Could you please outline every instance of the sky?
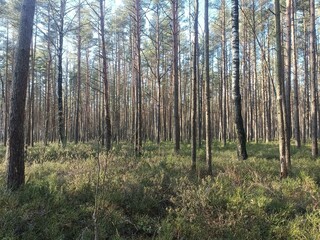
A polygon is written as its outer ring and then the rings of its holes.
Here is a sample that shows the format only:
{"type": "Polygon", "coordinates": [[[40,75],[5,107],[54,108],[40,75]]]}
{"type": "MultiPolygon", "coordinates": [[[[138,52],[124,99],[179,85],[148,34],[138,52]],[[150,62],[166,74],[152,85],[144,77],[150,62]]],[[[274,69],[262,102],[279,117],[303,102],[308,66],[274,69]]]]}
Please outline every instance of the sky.
{"type": "Polygon", "coordinates": [[[118,6],[122,4],[122,0],[114,0],[115,5],[118,6]]]}

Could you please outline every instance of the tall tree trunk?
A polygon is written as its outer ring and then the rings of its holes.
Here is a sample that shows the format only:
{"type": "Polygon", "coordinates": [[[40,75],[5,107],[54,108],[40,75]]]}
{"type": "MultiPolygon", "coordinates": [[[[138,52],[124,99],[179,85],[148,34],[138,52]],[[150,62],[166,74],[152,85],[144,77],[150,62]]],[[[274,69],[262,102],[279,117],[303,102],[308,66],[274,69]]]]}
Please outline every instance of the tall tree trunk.
{"type": "Polygon", "coordinates": [[[310,78],[311,100],[311,128],[312,150],[312,154],[313,158],[318,156],[317,127],[317,93],[318,88],[317,77],[316,54],[317,49],[316,48],[316,39],[315,16],[315,2],[314,0],[310,0],[310,66],[311,66],[310,70],[311,80],[310,78]]]}
{"type": "Polygon", "coordinates": [[[33,146],[34,144],[33,132],[34,124],[34,99],[35,89],[34,91],[35,85],[35,61],[37,42],[36,38],[37,34],[37,30],[36,28],[35,33],[34,43],[31,52],[31,76],[31,80],[29,86],[29,90],[28,109],[29,109],[28,116],[27,130],[26,143],[29,146],[33,146]]]}
{"type": "Polygon", "coordinates": [[[294,1],[291,8],[292,12],[292,39],[293,53],[293,57],[294,65],[293,63],[294,83],[294,129],[295,141],[297,148],[301,148],[300,128],[299,104],[299,95],[298,74],[298,64],[297,57],[296,36],[296,32],[295,27],[296,29],[295,22],[295,6],[294,1]]]}
{"type": "Polygon", "coordinates": [[[15,58],[14,75],[11,96],[11,103],[9,125],[7,150],[6,155],[6,161],[8,162],[7,173],[7,188],[13,190],[17,189],[24,184],[25,176],[24,153],[24,132],[25,112],[25,108],[27,87],[30,55],[30,48],[32,36],[33,23],[35,8],[35,0],[23,0],[20,19],[19,36],[15,58]]]}
{"type": "Polygon", "coordinates": [[[156,68],[157,88],[157,112],[156,114],[157,118],[156,129],[157,139],[157,143],[159,146],[161,139],[161,85],[160,66],[160,25],[159,6],[159,2],[156,6],[156,18],[157,16],[156,23],[156,66],[157,64],[156,68]]]}
{"type": "Polygon", "coordinates": [[[178,79],[179,75],[178,66],[179,57],[178,52],[178,43],[179,45],[178,39],[179,35],[178,22],[178,0],[173,0],[172,4],[172,8],[173,34],[173,64],[174,92],[174,116],[175,146],[175,152],[178,152],[180,149],[180,126],[179,107],[179,84],[178,79]]]}
{"type": "Polygon", "coordinates": [[[136,123],[135,129],[136,133],[135,134],[135,151],[137,155],[141,155],[142,151],[142,102],[141,69],[141,17],[140,10],[141,12],[141,7],[140,0],[135,0],[134,6],[135,12],[135,17],[134,40],[135,38],[134,47],[134,69],[135,73],[134,75],[136,86],[135,86],[136,107],[135,118],[136,120],[135,125],[136,123]]]}
{"type": "Polygon", "coordinates": [[[63,111],[63,95],[62,91],[63,73],[62,66],[63,48],[64,28],[64,20],[66,4],[66,0],[61,0],[60,3],[60,20],[59,33],[58,58],[58,82],[57,80],[58,88],[58,117],[59,131],[59,135],[60,141],[63,147],[67,146],[66,145],[65,127],[65,123],[63,111]]]}
{"type": "Polygon", "coordinates": [[[206,118],[205,122],[206,124],[205,128],[206,144],[206,161],[209,175],[212,175],[212,133],[211,118],[210,97],[211,94],[210,89],[210,77],[209,70],[210,72],[209,59],[210,54],[209,49],[209,0],[205,0],[205,67],[206,99],[206,118]]]}
{"type": "Polygon", "coordinates": [[[284,106],[283,85],[283,71],[282,60],[281,43],[281,39],[280,16],[280,5],[279,0],[275,0],[275,13],[276,35],[276,49],[277,53],[276,64],[276,78],[277,82],[276,86],[277,96],[277,104],[278,126],[279,147],[280,161],[280,178],[286,178],[288,174],[287,170],[285,144],[286,144],[285,131],[284,106]]]}
{"type": "MultiPolygon", "coordinates": [[[[51,50],[51,43],[48,39],[47,44],[47,52],[46,73],[46,93],[45,100],[46,98],[45,109],[45,126],[44,143],[45,147],[48,143],[49,137],[49,129],[50,115],[51,107],[50,109],[50,104],[51,98],[50,100],[51,93],[50,95],[51,88],[50,84],[51,78],[52,57],[51,50]]],[[[47,26],[48,38],[49,40],[50,39],[51,25],[51,21],[50,8],[47,9],[48,13],[48,22],[47,26]]]]}
{"type": "Polygon", "coordinates": [[[100,29],[101,39],[102,47],[101,45],[102,57],[102,75],[104,86],[104,90],[105,112],[105,143],[106,149],[108,152],[111,148],[111,140],[112,136],[111,127],[110,110],[109,97],[109,86],[108,75],[107,56],[106,51],[105,30],[105,18],[104,11],[105,13],[104,4],[104,0],[100,0],[100,29]]]}
{"type": "Polygon", "coordinates": [[[75,129],[75,133],[74,137],[75,139],[75,143],[77,144],[79,140],[79,117],[80,107],[81,79],[81,34],[81,4],[79,0],[78,13],[78,27],[77,46],[77,82],[76,87],[77,91],[76,106],[76,110],[75,129]]]}
{"type": "Polygon", "coordinates": [[[310,133],[310,127],[309,129],[310,121],[310,99],[309,97],[310,93],[309,88],[310,84],[309,77],[309,67],[308,55],[309,39],[309,35],[305,11],[303,12],[304,20],[304,35],[305,39],[304,44],[304,108],[304,112],[302,120],[303,120],[303,143],[305,144],[307,139],[309,139],[310,133]]]}
{"type": "Polygon", "coordinates": [[[7,144],[8,130],[8,122],[9,104],[10,94],[11,84],[9,78],[9,27],[8,20],[7,20],[6,39],[6,54],[5,73],[5,106],[4,133],[4,146],[8,145],[7,144]]]}
{"type": "Polygon", "coordinates": [[[90,75],[89,56],[89,49],[87,49],[86,52],[86,78],[85,97],[85,113],[84,134],[85,134],[84,138],[87,143],[91,137],[92,128],[90,122],[91,109],[90,106],[90,75]]]}
{"type": "Polygon", "coordinates": [[[195,173],[196,167],[196,158],[197,144],[196,140],[197,136],[197,88],[197,73],[198,65],[197,67],[198,45],[198,0],[194,1],[195,6],[195,10],[194,31],[194,36],[193,57],[193,87],[192,92],[193,90],[192,105],[192,156],[192,171],[194,171],[195,173]]]}
{"type": "Polygon", "coordinates": [[[259,105],[258,100],[258,93],[259,89],[258,84],[257,62],[257,43],[256,34],[257,36],[256,29],[256,11],[255,2],[257,2],[253,0],[252,4],[253,8],[252,10],[253,22],[253,27],[252,25],[253,33],[253,62],[254,66],[253,73],[253,90],[252,95],[253,93],[253,104],[252,102],[253,110],[254,112],[251,113],[252,115],[254,127],[254,135],[255,143],[258,143],[259,134],[258,132],[259,128],[258,121],[258,109],[259,105]]]}
{"type": "Polygon", "coordinates": [[[292,64],[291,63],[292,59],[291,55],[292,49],[291,51],[292,44],[291,23],[291,11],[292,5],[291,0],[286,0],[286,25],[287,23],[286,29],[287,37],[286,46],[287,56],[286,61],[287,59],[286,65],[287,69],[286,70],[286,91],[285,93],[286,111],[287,116],[286,121],[286,126],[288,134],[286,141],[290,141],[292,133],[291,132],[291,124],[292,126],[291,119],[291,68],[292,64]]]}
{"type": "Polygon", "coordinates": [[[222,137],[223,145],[226,146],[227,134],[227,53],[226,26],[226,4],[225,0],[223,0],[222,3],[223,20],[222,25],[222,32],[223,30],[222,37],[222,59],[223,63],[222,70],[222,80],[221,78],[222,84],[222,93],[221,91],[222,97],[222,137]]]}
{"type": "Polygon", "coordinates": [[[233,58],[232,65],[233,71],[232,75],[233,81],[232,80],[233,85],[232,92],[235,110],[234,108],[234,116],[236,128],[238,142],[237,143],[237,154],[239,160],[243,160],[247,159],[246,142],[246,137],[244,128],[243,123],[243,119],[241,113],[241,98],[239,82],[240,77],[239,60],[239,5],[238,0],[233,0],[232,3],[232,48],[233,58]]]}

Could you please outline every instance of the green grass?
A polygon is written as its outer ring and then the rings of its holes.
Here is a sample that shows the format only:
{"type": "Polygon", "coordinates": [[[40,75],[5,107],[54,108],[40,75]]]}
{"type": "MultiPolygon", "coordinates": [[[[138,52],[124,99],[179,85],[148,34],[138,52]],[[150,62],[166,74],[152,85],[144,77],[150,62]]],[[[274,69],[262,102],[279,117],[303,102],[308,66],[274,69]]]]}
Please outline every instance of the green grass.
{"type": "MultiPolygon", "coordinates": [[[[198,165],[196,175],[191,174],[190,145],[183,144],[180,154],[174,154],[172,143],[166,142],[159,146],[146,142],[142,157],[134,157],[131,144],[122,144],[114,147],[112,153],[106,154],[94,143],[77,145],[69,144],[66,149],[62,149],[56,144],[45,147],[40,144],[28,149],[26,164],[26,185],[15,193],[5,191],[5,161],[0,162],[0,239],[94,239],[95,233],[102,239],[320,239],[320,160],[312,160],[309,145],[299,150],[292,146],[292,173],[290,178],[280,181],[277,143],[248,143],[249,160],[241,161],[236,160],[235,143],[229,143],[224,147],[218,142],[214,142],[213,155],[214,176],[210,177],[205,175],[205,149],[198,150],[198,165]]],[[[4,148],[0,149],[1,159],[4,159],[4,148]]]]}

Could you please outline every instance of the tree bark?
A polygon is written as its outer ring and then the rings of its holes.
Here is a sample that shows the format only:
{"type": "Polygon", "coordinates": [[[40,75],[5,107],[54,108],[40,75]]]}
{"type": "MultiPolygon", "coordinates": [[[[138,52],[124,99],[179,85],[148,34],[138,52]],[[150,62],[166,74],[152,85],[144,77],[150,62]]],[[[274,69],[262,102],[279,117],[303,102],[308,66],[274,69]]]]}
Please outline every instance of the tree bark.
{"type": "Polygon", "coordinates": [[[311,130],[312,150],[312,154],[313,158],[318,156],[317,129],[317,94],[318,86],[317,81],[316,50],[316,39],[315,18],[315,4],[314,0],[310,0],[310,68],[310,72],[311,80],[310,78],[311,100],[311,130]]]}
{"type": "Polygon", "coordinates": [[[277,82],[276,86],[277,96],[277,107],[278,129],[279,144],[280,164],[280,178],[286,178],[288,174],[287,170],[285,145],[286,143],[285,133],[284,112],[285,111],[284,106],[283,85],[283,71],[282,60],[281,43],[281,39],[280,16],[280,5],[279,0],[275,0],[275,13],[276,35],[276,49],[277,53],[276,64],[276,78],[277,82]]]}
{"type": "Polygon", "coordinates": [[[109,86],[108,75],[107,56],[106,51],[105,30],[105,23],[104,25],[105,18],[104,11],[105,13],[104,6],[104,0],[100,0],[100,24],[101,44],[102,44],[101,48],[102,54],[102,75],[104,86],[104,90],[105,112],[105,143],[106,149],[108,152],[111,148],[111,140],[112,136],[111,127],[110,110],[109,97],[109,86]]]}
{"type": "Polygon", "coordinates": [[[205,68],[206,100],[206,118],[205,122],[206,126],[205,125],[206,147],[206,161],[209,175],[212,175],[212,133],[211,118],[210,97],[211,93],[210,88],[210,77],[209,73],[210,69],[209,62],[209,54],[210,56],[209,47],[209,0],[205,0],[205,68]]]}
{"type": "Polygon", "coordinates": [[[296,44],[295,15],[295,5],[293,4],[291,8],[292,12],[292,39],[293,53],[293,57],[294,65],[293,63],[294,83],[294,129],[295,141],[297,148],[301,147],[300,126],[299,105],[299,92],[298,75],[298,71],[297,50],[296,44]]]}
{"type": "Polygon", "coordinates": [[[240,78],[240,73],[239,64],[240,66],[239,57],[239,5],[238,0],[233,0],[232,3],[232,50],[233,56],[232,67],[233,71],[232,74],[233,84],[232,93],[234,104],[234,116],[236,128],[238,142],[237,143],[237,154],[239,160],[243,160],[247,159],[246,142],[246,138],[241,111],[241,98],[239,82],[240,78]]]}
{"type": "Polygon", "coordinates": [[[179,85],[178,78],[179,74],[178,69],[178,62],[179,58],[178,51],[178,36],[179,32],[178,27],[178,0],[173,0],[172,4],[172,8],[173,34],[173,55],[174,53],[173,59],[174,89],[174,119],[175,141],[175,153],[179,152],[180,148],[180,126],[179,107],[179,85]]]}
{"type": "Polygon", "coordinates": [[[135,72],[134,76],[136,85],[135,88],[136,101],[135,124],[135,149],[136,155],[141,155],[142,153],[142,102],[141,69],[141,20],[140,9],[141,7],[140,0],[135,0],[134,7],[135,11],[135,15],[134,42],[134,72],[135,72]]]}
{"type": "Polygon", "coordinates": [[[80,106],[81,88],[81,45],[82,41],[81,36],[81,8],[80,10],[81,4],[79,0],[78,13],[78,27],[77,46],[77,82],[76,86],[77,90],[76,105],[76,110],[75,129],[75,136],[74,134],[75,144],[77,144],[78,143],[80,135],[79,132],[79,124],[80,126],[79,119],[80,106]]]}
{"type": "Polygon", "coordinates": [[[58,57],[58,78],[57,82],[58,86],[58,114],[59,134],[60,142],[62,146],[63,147],[67,146],[66,145],[65,126],[63,110],[63,95],[62,91],[63,73],[62,66],[63,48],[64,28],[64,18],[65,14],[66,0],[61,0],[60,3],[60,23],[59,30],[58,34],[59,34],[58,57]]]}
{"type": "Polygon", "coordinates": [[[291,24],[291,9],[292,7],[291,0],[286,0],[286,24],[287,22],[286,31],[287,35],[286,46],[287,55],[286,62],[286,68],[287,66],[286,73],[286,89],[285,93],[286,99],[285,97],[286,107],[286,112],[287,116],[286,121],[286,130],[288,134],[286,141],[290,141],[292,133],[291,128],[292,123],[291,122],[291,69],[292,63],[291,65],[292,59],[291,55],[292,51],[291,47],[292,43],[291,24]]]}
{"type": "Polygon", "coordinates": [[[14,75],[11,96],[11,103],[9,125],[7,150],[6,155],[6,159],[8,163],[7,170],[7,188],[13,190],[17,189],[24,184],[25,177],[24,154],[24,133],[25,109],[27,86],[29,70],[30,52],[30,48],[32,36],[34,14],[35,10],[35,0],[24,0],[22,6],[20,19],[19,36],[15,57],[14,75]]]}
{"type": "Polygon", "coordinates": [[[193,57],[193,86],[192,93],[193,91],[192,106],[192,157],[192,171],[194,171],[195,173],[196,167],[196,158],[197,144],[196,140],[197,136],[197,106],[197,75],[197,68],[198,70],[197,61],[198,50],[197,52],[198,41],[198,0],[194,1],[195,6],[195,10],[194,31],[194,36],[193,57]]]}

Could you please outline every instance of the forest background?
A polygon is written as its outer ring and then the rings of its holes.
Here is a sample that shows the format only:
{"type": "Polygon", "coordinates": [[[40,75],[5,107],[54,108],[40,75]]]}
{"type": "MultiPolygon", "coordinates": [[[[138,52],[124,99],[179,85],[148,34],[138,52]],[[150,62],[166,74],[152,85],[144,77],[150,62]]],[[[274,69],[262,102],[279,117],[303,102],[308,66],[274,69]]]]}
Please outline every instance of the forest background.
{"type": "MultiPolygon", "coordinates": [[[[7,206],[11,200],[37,217],[26,216],[21,208],[11,214],[6,206],[1,223],[7,231],[3,236],[26,236],[31,239],[36,229],[46,236],[65,236],[67,227],[78,217],[66,214],[65,225],[45,231],[36,218],[45,216],[55,219],[37,198],[34,203],[40,212],[28,205],[24,197],[29,194],[56,203],[57,209],[68,198],[91,205],[83,211],[85,223],[71,234],[79,236],[147,237],[224,237],[231,238],[246,234],[250,237],[274,236],[278,237],[315,234],[319,224],[318,193],[318,174],[313,170],[318,168],[319,105],[317,72],[319,68],[317,44],[319,1],[239,1],[239,90],[245,140],[248,144],[248,163],[234,162],[236,158],[246,159],[235,143],[239,134],[234,115],[237,111],[234,75],[235,31],[234,7],[237,1],[211,1],[208,5],[203,1],[125,1],[121,2],[49,0],[36,3],[27,90],[24,132],[25,136],[26,186],[15,196],[5,191],[2,200],[7,206]],[[9,218],[16,214],[24,221],[32,221],[21,229],[21,221],[9,218]],[[90,192],[84,199],[71,196],[78,191],[90,192]],[[226,220],[226,214],[242,207],[244,212],[234,213],[226,220]],[[110,222],[102,216],[106,213],[116,219],[110,222]],[[244,230],[254,222],[257,228],[251,231],[244,230]],[[280,178],[292,178],[279,183],[279,175],[275,169],[280,169],[280,178]],[[262,187],[246,193],[246,187],[255,188],[256,184],[262,187]],[[82,173],[85,177],[82,182],[74,182],[82,173]],[[150,205],[142,206],[137,202],[149,200],[150,205]],[[206,214],[202,219],[195,216],[199,212],[206,214]],[[257,205],[252,206],[247,201],[249,197],[257,205]],[[203,21],[207,9],[209,22],[203,21]],[[275,140],[279,140],[279,151],[275,146],[275,140]],[[135,171],[121,169],[131,166],[135,171]],[[304,228],[300,224],[305,221],[309,223],[304,228]],[[237,189],[239,195],[229,194],[237,189]],[[221,226],[209,232],[214,225],[221,226]],[[244,219],[243,226],[237,222],[244,219]],[[153,179],[153,174],[160,179],[153,179]]],[[[1,1],[0,54],[1,108],[0,137],[5,146],[9,138],[11,86],[14,80],[15,48],[17,43],[21,3],[17,1],[1,1]]]]}

